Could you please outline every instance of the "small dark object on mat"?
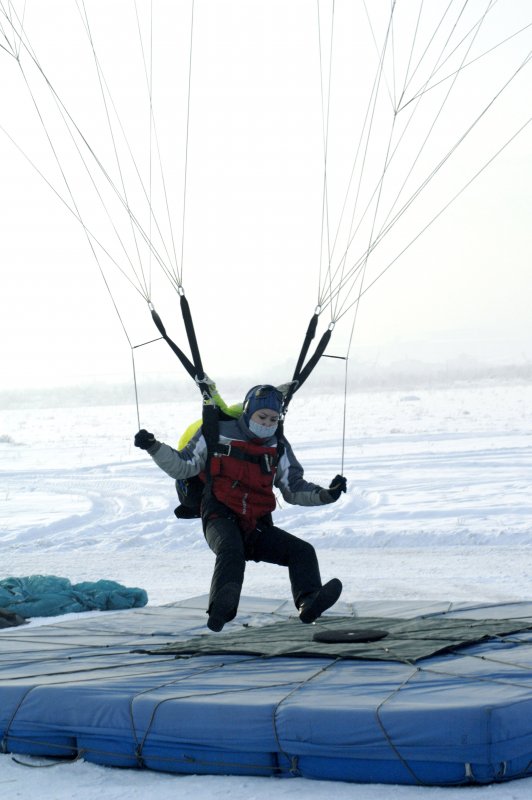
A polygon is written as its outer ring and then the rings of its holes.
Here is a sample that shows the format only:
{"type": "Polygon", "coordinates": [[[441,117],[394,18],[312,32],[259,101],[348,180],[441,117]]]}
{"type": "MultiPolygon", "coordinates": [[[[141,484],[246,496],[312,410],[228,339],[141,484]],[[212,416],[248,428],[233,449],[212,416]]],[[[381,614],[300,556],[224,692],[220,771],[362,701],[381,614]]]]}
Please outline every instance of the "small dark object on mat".
{"type": "Polygon", "coordinates": [[[353,630],[346,629],[342,630],[325,630],[317,632],[313,636],[313,641],[324,643],[363,643],[377,641],[388,636],[388,632],[383,630],[374,629],[358,630],[353,630]]]}

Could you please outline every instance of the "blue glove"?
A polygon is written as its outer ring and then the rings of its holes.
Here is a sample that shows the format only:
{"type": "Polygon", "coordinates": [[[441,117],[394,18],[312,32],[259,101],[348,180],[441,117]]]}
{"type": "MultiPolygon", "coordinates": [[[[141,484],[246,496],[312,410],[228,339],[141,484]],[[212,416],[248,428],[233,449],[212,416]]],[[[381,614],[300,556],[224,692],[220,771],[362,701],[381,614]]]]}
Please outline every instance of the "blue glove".
{"type": "Polygon", "coordinates": [[[147,450],[157,442],[153,434],[149,432],[144,429],[140,429],[135,435],[134,440],[134,445],[140,449],[147,450]]]}
{"type": "Polygon", "coordinates": [[[341,475],[336,475],[329,486],[328,491],[334,502],[339,499],[341,492],[345,493],[347,488],[347,481],[345,477],[341,475]]]}

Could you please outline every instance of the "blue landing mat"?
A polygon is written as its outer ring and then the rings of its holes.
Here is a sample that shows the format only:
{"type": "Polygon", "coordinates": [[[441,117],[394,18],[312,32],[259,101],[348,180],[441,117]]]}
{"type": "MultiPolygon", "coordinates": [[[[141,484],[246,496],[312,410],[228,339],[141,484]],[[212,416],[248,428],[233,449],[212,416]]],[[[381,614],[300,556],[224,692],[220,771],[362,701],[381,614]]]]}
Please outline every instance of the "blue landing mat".
{"type": "MultiPolygon", "coordinates": [[[[449,785],[492,782],[532,774],[532,634],[528,632],[500,637],[411,663],[239,655],[204,655],[176,658],[171,654],[146,655],[138,650],[153,649],[205,633],[205,596],[162,607],[90,614],[60,623],[9,629],[0,633],[0,727],[3,752],[84,759],[100,764],[154,769],[180,773],[257,775],[387,783],[449,785]]],[[[532,623],[532,602],[497,604],[373,602],[340,604],[314,627],[325,626],[336,616],[406,618],[520,619],[532,623]]],[[[261,626],[288,619],[293,610],[288,602],[243,597],[238,618],[224,630],[261,626]]]]}

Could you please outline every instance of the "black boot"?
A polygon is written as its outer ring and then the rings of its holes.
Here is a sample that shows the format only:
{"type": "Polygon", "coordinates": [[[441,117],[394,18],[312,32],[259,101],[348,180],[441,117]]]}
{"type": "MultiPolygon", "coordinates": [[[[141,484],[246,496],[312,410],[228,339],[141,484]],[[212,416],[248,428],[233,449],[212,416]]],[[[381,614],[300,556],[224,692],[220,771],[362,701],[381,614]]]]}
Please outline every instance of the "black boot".
{"type": "Polygon", "coordinates": [[[241,588],[239,584],[235,583],[227,583],[218,591],[208,611],[209,617],[207,623],[208,628],[215,632],[221,631],[226,623],[230,621],[236,616],[240,595],[241,588]]]}
{"type": "Polygon", "coordinates": [[[318,591],[304,597],[299,607],[299,613],[301,622],[308,624],[313,622],[325,611],[337,602],[342,592],[342,583],[338,578],[333,578],[321,587],[318,591]]]}

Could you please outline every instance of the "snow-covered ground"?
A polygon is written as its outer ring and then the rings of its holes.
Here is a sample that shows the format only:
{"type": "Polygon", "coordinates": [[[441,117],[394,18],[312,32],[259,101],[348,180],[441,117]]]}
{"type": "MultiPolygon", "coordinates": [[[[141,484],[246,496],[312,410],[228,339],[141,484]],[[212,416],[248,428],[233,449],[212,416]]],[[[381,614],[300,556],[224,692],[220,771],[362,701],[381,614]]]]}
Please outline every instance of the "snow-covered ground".
{"type": "MultiPolygon", "coordinates": [[[[293,402],[285,430],[306,470],[306,477],[326,485],[339,470],[349,478],[349,492],[336,505],[322,508],[279,507],[276,523],[313,542],[318,551],[323,579],[338,575],[345,585],[343,599],[499,600],[530,599],[532,566],[531,510],[532,442],[532,385],[485,383],[411,392],[399,391],[362,392],[349,396],[346,430],[345,462],[342,467],[342,398],[302,392],[293,402]]],[[[131,444],[137,425],[135,408],[126,406],[2,410],[0,417],[0,577],[45,573],[65,576],[74,582],[107,578],[146,589],[153,605],[207,593],[213,557],[204,542],[198,521],[176,522],[172,512],[176,503],[171,480],[131,444]]],[[[265,800],[273,795],[290,798],[356,797],[360,800],[388,797],[409,800],[442,796],[523,800],[532,794],[532,778],[494,786],[456,789],[394,787],[255,778],[178,776],[104,768],[80,762],[33,770],[2,754],[0,758],[0,793],[7,798],[39,796],[41,800],[140,797],[149,792],[164,800],[181,792],[198,800],[229,796],[234,800],[265,800]]],[[[142,424],[168,443],[176,442],[183,428],[198,415],[198,403],[177,398],[174,404],[147,405],[142,408],[142,424]]],[[[282,598],[290,596],[286,572],[279,567],[250,563],[243,594],[282,598]]]]}

